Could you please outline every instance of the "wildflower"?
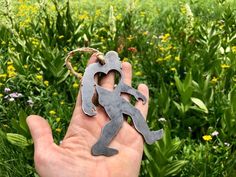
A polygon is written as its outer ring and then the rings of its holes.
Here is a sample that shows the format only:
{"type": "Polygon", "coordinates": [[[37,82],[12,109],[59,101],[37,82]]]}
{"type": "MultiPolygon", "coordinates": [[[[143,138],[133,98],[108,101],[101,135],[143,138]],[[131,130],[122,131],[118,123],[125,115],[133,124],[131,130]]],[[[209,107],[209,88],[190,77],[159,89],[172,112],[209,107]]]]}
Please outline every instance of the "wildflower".
{"type": "Polygon", "coordinates": [[[57,117],[59,118],[56,118],[56,122],[60,122],[61,118],[57,117]]]}
{"type": "Polygon", "coordinates": [[[158,121],[161,122],[166,122],[166,119],[162,117],[163,118],[159,118],[158,121]]]}
{"type": "Polygon", "coordinates": [[[231,50],[232,50],[233,53],[236,53],[236,46],[232,46],[231,50]]]}
{"type": "Polygon", "coordinates": [[[156,62],[162,62],[164,59],[160,57],[160,58],[157,59],[156,62]]]}
{"type": "Polygon", "coordinates": [[[148,31],[146,31],[144,32],[143,33],[144,36],[148,35],[148,31]]]}
{"type": "Polygon", "coordinates": [[[129,47],[128,50],[129,51],[133,53],[136,53],[137,51],[138,50],[134,47],[129,47]]]}
{"type": "Polygon", "coordinates": [[[72,68],[76,71],[79,69],[77,68],[79,67],[75,66],[72,68]]]}
{"type": "Polygon", "coordinates": [[[192,132],[192,128],[189,126],[188,128],[189,132],[192,132]]]}
{"type": "Polygon", "coordinates": [[[125,62],[129,61],[130,60],[126,57],[124,57],[123,60],[125,62]]]}
{"type": "Polygon", "coordinates": [[[122,19],[122,14],[120,13],[115,17],[117,21],[121,21],[122,19]]]}
{"type": "Polygon", "coordinates": [[[56,128],[56,130],[55,131],[59,133],[62,131],[61,128],[56,128]]]}
{"type": "Polygon", "coordinates": [[[161,47],[157,47],[161,50],[159,51],[163,51],[162,52],[166,50],[165,48],[160,46],[161,47]]]}
{"type": "Polygon", "coordinates": [[[167,55],[164,59],[164,60],[168,60],[171,59],[171,55],[167,55]]]}
{"type": "Polygon", "coordinates": [[[131,41],[134,37],[131,35],[130,34],[127,38],[128,41],[131,41]]]}
{"type": "Polygon", "coordinates": [[[212,140],[212,136],[210,135],[204,135],[202,138],[206,141],[211,141],[212,140]]]}
{"type": "Polygon", "coordinates": [[[44,82],[45,86],[49,86],[49,81],[45,80],[44,82]]]}
{"type": "Polygon", "coordinates": [[[225,64],[221,64],[221,68],[224,69],[226,69],[230,67],[230,65],[225,64]]]}
{"type": "Polygon", "coordinates": [[[79,84],[78,83],[74,83],[73,86],[73,88],[78,88],[79,86],[79,84]]]}
{"type": "Polygon", "coordinates": [[[213,131],[215,132],[212,132],[211,136],[218,136],[219,134],[219,132],[217,131],[213,131]]]}
{"type": "Polygon", "coordinates": [[[14,98],[10,98],[9,97],[8,101],[12,102],[16,100],[14,98]]]}
{"type": "Polygon", "coordinates": [[[6,93],[10,92],[12,90],[9,88],[5,88],[4,91],[6,93]]]}
{"type": "Polygon", "coordinates": [[[138,71],[136,73],[135,71],[135,76],[142,76],[143,75],[142,72],[138,71]]]}
{"type": "Polygon", "coordinates": [[[182,6],[180,10],[182,14],[186,14],[187,11],[185,6],[182,6]]]}
{"type": "Polygon", "coordinates": [[[7,74],[0,74],[0,78],[1,78],[5,79],[7,76],[7,74]]]}
{"type": "Polygon", "coordinates": [[[175,59],[176,61],[180,61],[180,57],[178,56],[176,56],[175,59]]]}
{"type": "Polygon", "coordinates": [[[39,80],[43,80],[43,76],[41,74],[37,74],[39,75],[36,75],[36,78],[39,80]]]}
{"type": "Polygon", "coordinates": [[[66,103],[63,101],[61,101],[60,104],[63,105],[66,103]]]}
{"type": "Polygon", "coordinates": [[[26,65],[22,66],[26,69],[28,69],[28,65],[26,65]]]}
{"type": "Polygon", "coordinates": [[[3,94],[0,93],[0,98],[3,97],[3,94]]]}
{"type": "Polygon", "coordinates": [[[51,110],[50,109],[49,114],[54,115],[57,113],[53,110],[51,110]]]}
{"type": "Polygon", "coordinates": [[[146,13],[143,11],[141,11],[140,14],[141,17],[145,17],[146,13]]]}
{"type": "Polygon", "coordinates": [[[24,96],[21,94],[21,93],[15,92],[8,95],[12,98],[19,98],[24,96]]]}
{"type": "Polygon", "coordinates": [[[32,107],[34,103],[32,100],[33,99],[29,99],[28,101],[27,99],[27,103],[28,103],[30,107],[32,107]]]}
{"type": "Polygon", "coordinates": [[[173,68],[170,68],[170,70],[176,72],[177,71],[175,67],[171,67],[173,68]]]}
{"type": "Polygon", "coordinates": [[[162,34],[159,38],[162,40],[160,41],[164,43],[167,42],[169,40],[170,36],[170,35],[171,34],[167,33],[163,35],[162,34]]]}
{"type": "Polygon", "coordinates": [[[229,147],[231,145],[229,143],[225,142],[224,141],[224,145],[229,147]]]}
{"type": "MultiPolygon", "coordinates": [[[[7,73],[8,73],[8,76],[10,78],[16,76],[16,72],[15,72],[15,69],[14,66],[12,64],[10,64],[7,66],[7,73]]],[[[9,62],[10,63],[10,62],[9,62]]]]}
{"type": "Polygon", "coordinates": [[[218,78],[214,77],[213,78],[211,81],[211,83],[215,84],[216,83],[218,82],[218,78]]]}

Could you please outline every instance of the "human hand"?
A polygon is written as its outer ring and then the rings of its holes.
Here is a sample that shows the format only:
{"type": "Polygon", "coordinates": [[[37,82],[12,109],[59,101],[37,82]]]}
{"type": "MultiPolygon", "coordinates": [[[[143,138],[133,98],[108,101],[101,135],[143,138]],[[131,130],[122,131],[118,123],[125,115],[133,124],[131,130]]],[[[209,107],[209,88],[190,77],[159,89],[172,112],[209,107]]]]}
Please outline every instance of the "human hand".
{"type": "MultiPolygon", "coordinates": [[[[109,147],[113,147],[119,151],[118,154],[110,157],[100,156],[91,156],[91,148],[99,138],[101,133],[101,130],[109,120],[109,118],[101,106],[97,106],[97,115],[90,117],[84,114],[81,107],[81,94],[79,93],[76,104],[71,121],[66,134],[61,144],[57,145],[54,143],[51,129],[47,121],[40,116],[32,115],[27,118],[27,122],[34,142],[35,152],[34,157],[36,170],[41,177],[122,177],[137,177],[139,174],[143,150],[143,138],[134,128],[125,121],[124,122],[122,127],[117,135],[110,144],[109,147]]],[[[122,65],[122,70],[124,77],[124,82],[129,85],[131,85],[132,75],[131,65],[125,61],[122,65]]],[[[113,90],[114,86],[114,73],[110,72],[107,76],[102,79],[100,85],[106,89],[113,90]]],[[[143,105],[141,100],[138,100],[135,107],[141,111],[142,115],[146,118],[148,109],[148,104],[143,105]]],[[[143,84],[139,84],[138,91],[140,92],[146,97],[148,102],[149,95],[147,86],[143,84]]],[[[89,64],[95,62],[96,58],[94,55],[89,61],[89,64]]],[[[129,95],[122,95],[125,99],[129,100],[129,95]]]]}

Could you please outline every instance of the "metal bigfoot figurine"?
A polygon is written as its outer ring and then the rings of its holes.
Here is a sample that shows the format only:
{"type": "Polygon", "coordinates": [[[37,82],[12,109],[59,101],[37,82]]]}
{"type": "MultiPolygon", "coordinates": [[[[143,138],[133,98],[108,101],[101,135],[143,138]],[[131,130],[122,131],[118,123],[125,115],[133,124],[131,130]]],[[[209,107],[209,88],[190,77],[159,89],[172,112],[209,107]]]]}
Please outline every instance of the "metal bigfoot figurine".
{"type": "Polygon", "coordinates": [[[98,102],[105,110],[111,121],[107,123],[102,130],[101,136],[100,137],[96,144],[94,144],[91,151],[92,155],[97,156],[101,155],[108,156],[112,156],[118,153],[118,150],[107,147],[119,131],[122,126],[123,120],[123,115],[127,115],[130,116],[136,129],[143,137],[147,144],[151,144],[160,139],[163,135],[163,130],[154,131],[150,131],[148,126],[140,111],[136,108],[130,103],[121,97],[121,93],[126,93],[134,96],[137,100],[140,99],[144,102],[142,103],[147,105],[145,96],[135,89],[127,85],[123,81],[123,77],[122,73],[121,62],[116,52],[110,51],[105,55],[105,59],[104,64],[99,63],[99,62],[91,64],[86,68],[82,81],[81,94],[82,92],[82,108],[85,114],[92,116],[96,115],[96,106],[92,103],[92,99],[96,90],[98,97],[98,102]],[[94,77],[97,73],[102,73],[106,74],[111,71],[116,71],[120,74],[121,78],[118,84],[113,91],[106,90],[106,89],[100,86],[95,82],[94,77]]]}

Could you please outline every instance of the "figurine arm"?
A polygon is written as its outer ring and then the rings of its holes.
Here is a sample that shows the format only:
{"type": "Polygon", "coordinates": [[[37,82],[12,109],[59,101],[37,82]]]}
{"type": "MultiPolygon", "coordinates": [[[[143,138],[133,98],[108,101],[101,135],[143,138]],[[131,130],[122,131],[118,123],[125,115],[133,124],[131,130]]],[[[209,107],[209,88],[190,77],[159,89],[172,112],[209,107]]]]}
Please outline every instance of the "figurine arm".
{"type": "Polygon", "coordinates": [[[141,99],[143,102],[144,105],[146,102],[146,97],[141,93],[137,90],[133,88],[132,87],[127,85],[123,83],[120,83],[122,84],[118,87],[120,87],[120,91],[123,93],[127,93],[135,97],[136,100],[141,99]]]}

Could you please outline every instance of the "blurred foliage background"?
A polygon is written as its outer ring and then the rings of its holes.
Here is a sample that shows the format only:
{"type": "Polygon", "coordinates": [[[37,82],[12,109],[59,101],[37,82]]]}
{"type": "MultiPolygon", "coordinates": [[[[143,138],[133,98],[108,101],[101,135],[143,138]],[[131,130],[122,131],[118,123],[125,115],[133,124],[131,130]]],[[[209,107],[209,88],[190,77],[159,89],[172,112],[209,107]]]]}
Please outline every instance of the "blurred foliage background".
{"type": "MultiPolygon", "coordinates": [[[[148,124],[153,129],[165,128],[165,135],[163,139],[151,146],[145,146],[140,177],[160,177],[169,176],[192,177],[196,176],[207,177],[233,177],[236,173],[236,32],[236,0],[230,0],[141,0],[92,1],[84,0],[65,0],[61,1],[51,0],[0,0],[0,166],[0,177],[37,176],[33,162],[33,144],[25,120],[29,114],[38,114],[48,119],[53,131],[54,137],[57,143],[62,140],[70,120],[80,82],[76,78],[71,76],[64,64],[64,59],[68,52],[79,47],[87,46],[95,48],[105,53],[110,50],[118,51],[121,60],[132,62],[135,88],[140,82],[145,83],[149,86],[151,98],[149,105],[148,124]]],[[[83,73],[89,55],[82,54],[74,58],[74,69],[78,72],[83,73]]]]}

